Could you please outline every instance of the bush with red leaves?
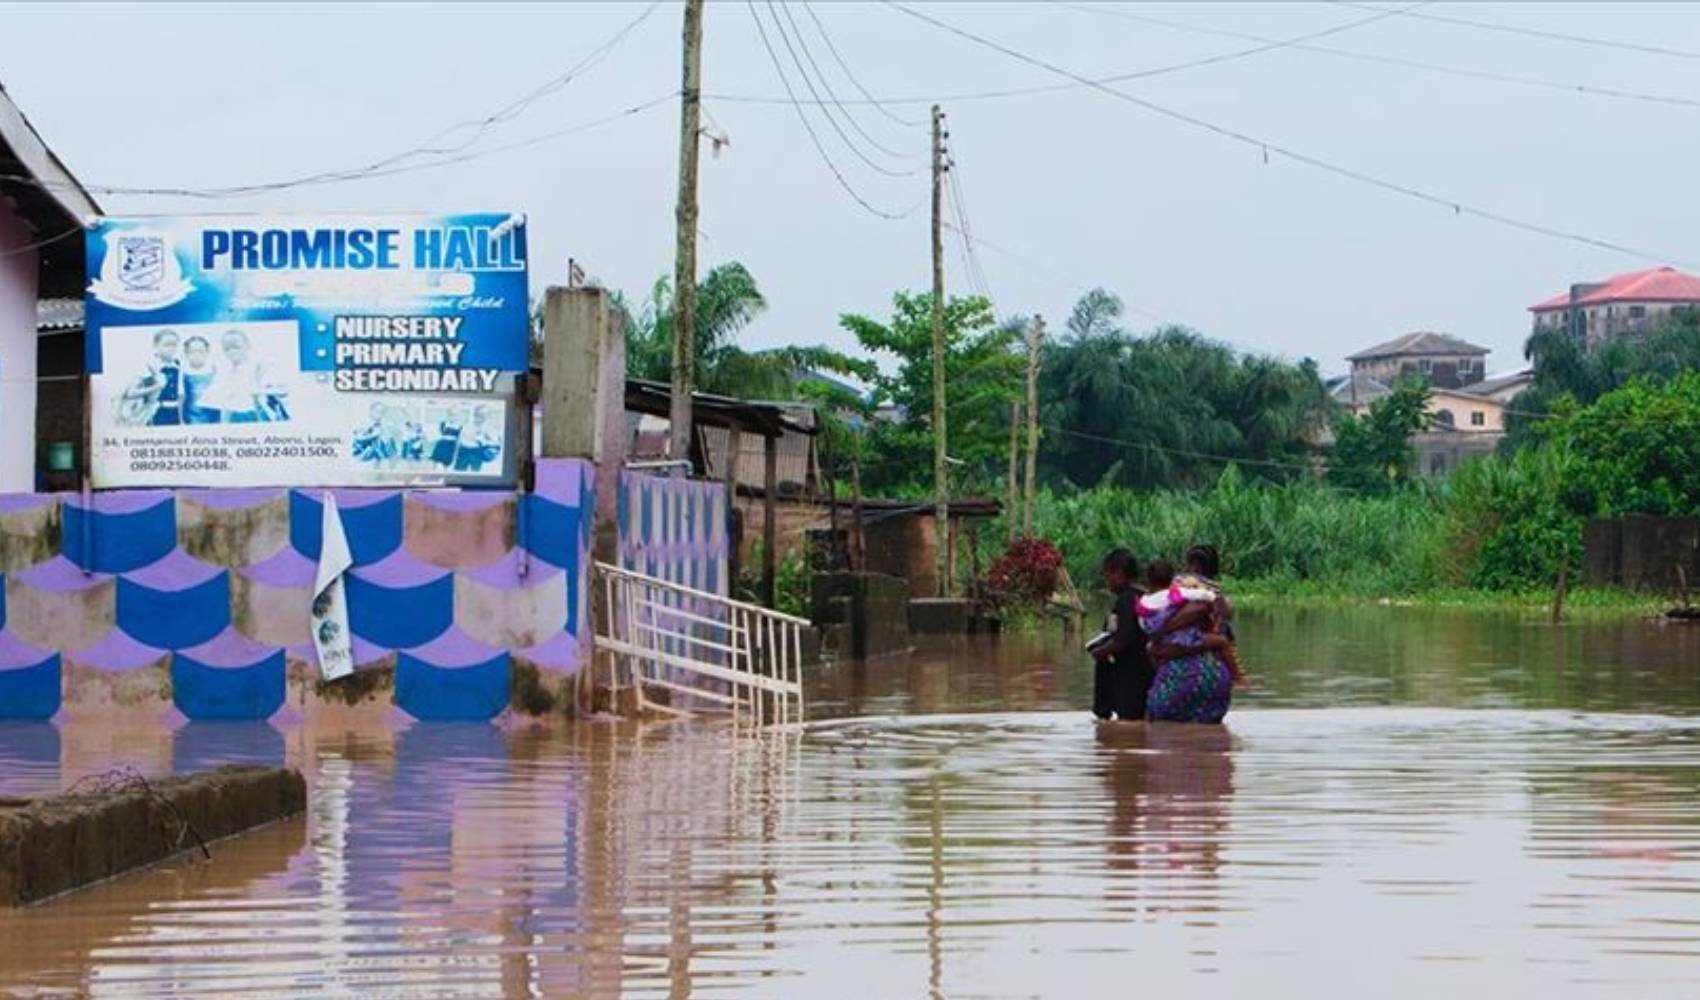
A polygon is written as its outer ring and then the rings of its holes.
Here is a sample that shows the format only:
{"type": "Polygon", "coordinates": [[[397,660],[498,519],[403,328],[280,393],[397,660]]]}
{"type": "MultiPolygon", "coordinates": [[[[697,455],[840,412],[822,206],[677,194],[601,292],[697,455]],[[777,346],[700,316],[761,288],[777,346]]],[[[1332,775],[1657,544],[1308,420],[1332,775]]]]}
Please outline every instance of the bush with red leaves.
{"type": "Polygon", "coordinates": [[[1016,540],[1010,547],[990,568],[985,579],[985,588],[988,599],[999,607],[1036,609],[1044,605],[1058,589],[1064,560],[1057,548],[1047,539],[1029,537],[1016,540]]]}

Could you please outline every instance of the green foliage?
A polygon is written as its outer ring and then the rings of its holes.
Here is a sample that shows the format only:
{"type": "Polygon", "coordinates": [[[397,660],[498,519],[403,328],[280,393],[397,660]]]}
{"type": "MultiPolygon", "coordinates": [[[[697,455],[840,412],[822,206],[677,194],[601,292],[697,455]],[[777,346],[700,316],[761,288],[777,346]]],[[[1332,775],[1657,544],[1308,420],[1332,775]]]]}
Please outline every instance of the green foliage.
{"type": "Polygon", "coordinates": [[[1534,370],[1534,382],[1514,399],[1513,410],[1507,416],[1507,452],[1532,442],[1543,418],[1563,402],[1584,406],[1637,379],[1663,380],[1683,371],[1700,369],[1700,309],[1679,309],[1645,337],[1619,337],[1589,351],[1562,329],[1543,329],[1531,334],[1524,351],[1534,370]]]}
{"type": "Polygon", "coordinates": [[[1431,493],[1413,488],[1375,497],[1349,493],[1307,481],[1279,484],[1249,480],[1232,467],[1208,490],[1139,492],[1103,487],[1066,495],[1041,491],[1034,530],[1056,542],[1076,580],[1092,580],[1097,562],[1113,546],[1128,546],[1141,560],[1162,557],[1178,561],[1188,547],[1201,542],[1217,545],[1224,555],[1226,574],[1237,580],[1298,582],[1374,595],[1394,595],[1424,589],[1444,578],[1446,525],[1440,505],[1431,493]]]}
{"type": "Polygon", "coordinates": [[[1221,456],[1242,460],[1250,473],[1275,481],[1301,476],[1316,432],[1323,426],[1327,411],[1326,395],[1313,361],[1294,365],[1273,358],[1241,355],[1188,329],[1170,326],[1140,337],[1121,328],[1122,302],[1101,288],[1082,295],[1069,319],[1065,337],[1044,349],[1040,379],[1040,414],[1048,433],[1040,462],[1042,480],[1057,490],[1115,485],[1143,489],[1206,486],[1222,472],[1221,456]]]}
{"type": "Polygon", "coordinates": [[[1445,485],[1445,501],[1451,569],[1447,577],[1489,590],[1510,590],[1553,585],[1562,569],[1568,571],[1572,580],[1579,578],[1582,560],[1582,522],[1571,485],[1575,464],[1563,448],[1525,448],[1509,459],[1482,459],[1465,464],[1445,485]]]}
{"type": "MultiPolygon", "coordinates": [[[[998,326],[988,299],[973,296],[949,298],[944,307],[947,437],[949,456],[963,465],[959,475],[978,487],[997,482],[1006,457],[1010,405],[1022,390],[1026,362],[1015,350],[1021,339],[1020,327],[998,326]]],[[[855,336],[862,349],[896,362],[892,372],[870,372],[876,402],[896,404],[902,414],[901,421],[872,424],[866,431],[873,458],[865,472],[865,484],[873,493],[888,493],[931,481],[933,442],[932,298],[930,294],[899,292],[894,296],[893,314],[887,323],[851,313],[841,317],[841,326],[855,336]]]]}
{"type": "MultiPolygon", "coordinates": [[[[698,282],[694,346],[696,384],[699,391],[750,399],[791,399],[796,395],[798,369],[815,368],[867,378],[873,366],[824,347],[788,347],[748,352],[737,345],[735,336],[766,310],[766,301],[751,273],[739,262],[718,265],[698,282]]],[[[660,382],[670,381],[675,323],[673,287],[668,277],[657,279],[648,296],[635,307],[623,294],[614,295],[614,305],[623,315],[627,336],[627,371],[634,377],[660,382]]]]}
{"type": "MultiPolygon", "coordinates": [[[[1586,517],[1637,514],[1700,516],[1700,373],[1690,372],[1666,381],[1639,380],[1607,393],[1590,407],[1564,406],[1543,426],[1540,439],[1508,457],[1476,460],[1443,483],[1389,485],[1385,474],[1365,477],[1365,489],[1336,489],[1310,482],[1275,484],[1248,480],[1232,468],[1207,490],[1139,493],[1105,487],[1067,496],[1042,493],[1036,528],[1059,545],[1072,572],[1086,574],[1108,548],[1125,544],[1143,558],[1175,557],[1196,541],[1219,546],[1231,577],[1268,587],[1382,596],[1433,593],[1460,586],[1514,593],[1551,588],[1563,570],[1575,582],[1583,565],[1582,531],[1586,517]]],[[[1387,435],[1380,461],[1393,452],[1394,430],[1423,413],[1421,387],[1403,387],[1396,411],[1378,425],[1387,435]]]]}
{"type": "MultiPolygon", "coordinates": [[[[800,617],[808,617],[811,613],[812,570],[799,552],[791,552],[779,560],[776,566],[775,587],[775,610],[800,617]]],[[[760,541],[751,546],[750,556],[740,573],[734,589],[734,598],[744,602],[762,604],[761,571],[764,550],[760,541]]]]}
{"type": "Polygon", "coordinates": [[[1669,380],[1638,379],[1608,393],[1590,407],[1565,409],[1541,428],[1542,450],[1561,450],[1569,456],[1565,479],[1575,507],[1598,516],[1644,514],[1679,517],[1700,515],[1700,372],[1687,371],[1669,380]]]}
{"type": "Polygon", "coordinates": [[[1410,481],[1413,453],[1410,442],[1411,436],[1428,428],[1430,419],[1427,409],[1430,396],[1429,389],[1421,382],[1407,381],[1395,386],[1389,394],[1373,401],[1360,417],[1345,412],[1337,416],[1333,425],[1335,441],[1330,455],[1328,473],[1330,482],[1343,488],[1366,493],[1385,493],[1410,481]]]}

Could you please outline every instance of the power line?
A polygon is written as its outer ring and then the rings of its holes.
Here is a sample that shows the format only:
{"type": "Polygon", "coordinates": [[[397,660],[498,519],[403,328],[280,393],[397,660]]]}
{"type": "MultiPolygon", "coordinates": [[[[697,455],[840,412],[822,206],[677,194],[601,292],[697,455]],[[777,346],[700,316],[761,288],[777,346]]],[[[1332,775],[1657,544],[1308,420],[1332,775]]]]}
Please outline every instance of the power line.
{"type": "MultiPolygon", "coordinates": [[[[785,19],[790,25],[790,34],[795,36],[798,47],[805,57],[832,104],[856,132],[879,152],[898,161],[913,160],[916,156],[894,150],[883,144],[864,128],[856,117],[850,113],[838,96],[805,40],[801,29],[792,13],[790,4],[776,4],[771,0],[767,0],[770,14],[776,10],[784,12],[785,19]]],[[[917,171],[911,170],[899,176],[913,176],[917,171]]],[[[779,20],[775,14],[776,25],[779,20]]]]}
{"type": "Polygon", "coordinates": [[[965,195],[963,191],[959,165],[953,157],[949,163],[946,180],[952,211],[957,220],[957,226],[949,227],[958,235],[966,272],[976,292],[989,300],[993,300],[990,284],[982,267],[972,239],[973,228],[969,217],[965,195]]]}
{"type": "MultiPolygon", "coordinates": [[[[1433,13],[1401,10],[1398,15],[1422,20],[1490,31],[1563,42],[1693,60],[1700,59],[1700,52],[1647,44],[1627,42],[1475,20],[1433,13]]],[[[1373,4],[1348,0],[1330,0],[1340,6],[1368,10],[1382,11],[1387,9],[1373,4]]]]}
{"type": "MultiPolygon", "coordinates": [[[[947,224],[947,228],[951,228],[968,241],[1018,262],[1049,278],[1076,293],[1088,292],[1091,287],[1065,275],[1039,260],[1026,256],[985,239],[977,234],[965,234],[947,224]]],[[[1148,310],[1123,302],[1124,308],[1161,325],[1179,325],[1168,319],[1148,310]]]]}
{"type": "Polygon", "coordinates": [[[886,104],[873,96],[852,71],[834,43],[824,24],[815,12],[813,4],[804,1],[803,8],[813,22],[832,56],[846,77],[867,102],[871,104],[886,117],[895,123],[909,128],[924,128],[928,123],[922,120],[906,119],[890,110],[886,104]]]}
{"type": "MultiPolygon", "coordinates": [[[[1312,44],[1306,40],[1378,20],[1354,22],[1313,35],[1303,35],[1283,40],[1235,30],[1190,24],[1117,8],[1103,8],[1060,0],[1048,0],[1058,6],[1101,16],[1109,16],[1191,33],[1265,43],[1269,46],[1182,63],[1130,71],[1094,78],[1097,83],[1111,84],[1163,75],[1278,48],[1284,48],[1450,76],[1598,97],[1681,107],[1700,107],[1700,99],[1494,72],[1427,62],[1408,58],[1312,44]]],[[[908,95],[877,98],[864,92],[864,99],[844,102],[850,104],[875,104],[881,107],[981,101],[1064,92],[1090,84],[1073,82],[940,95],[908,95]]],[[[717,99],[735,103],[784,104],[785,98],[750,95],[715,95],[717,99]]],[[[1392,15],[1404,12],[1368,7],[1392,15]]]]}
{"type": "MultiPolygon", "coordinates": [[[[1155,77],[1235,60],[1302,43],[1309,40],[1329,36],[1394,17],[1394,11],[1379,11],[1376,15],[1283,40],[1268,40],[1253,48],[1218,54],[1189,61],[1125,72],[1091,81],[1012,88],[933,97],[904,97],[875,99],[869,96],[863,101],[850,103],[896,104],[944,103],[993,99],[1068,91],[1083,85],[1124,82],[1155,77]]],[[[764,97],[729,95],[715,95],[716,99],[745,103],[786,103],[785,99],[764,97]]],[[[1419,6],[1434,0],[1422,0],[1410,6],[1419,6]]]]}
{"type": "Polygon", "coordinates": [[[797,101],[795,92],[771,43],[754,0],[745,0],[756,26],[764,48],[780,80],[790,99],[790,103],[808,135],[815,150],[839,185],[859,206],[876,217],[894,221],[906,218],[919,208],[922,202],[918,201],[907,210],[900,213],[889,212],[876,207],[864,198],[848,181],[830,157],[813,125],[809,120],[801,104],[797,101]]]}
{"type": "Polygon", "coordinates": [[[480,118],[455,123],[434,134],[421,145],[374,162],[364,169],[378,169],[417,155],[445,155],[464,151],[495,126],[518,116],[537,101],[562,89],[584,72],[597,65],[660,7],[662,0],[653,0],[644,10],[607,40],[563,73],[539,85],[512,102],[480,118]],[[432,144],[467,127],[474,130],[470,137],[454,146],[433,148],[432,144]]]}
{"type": "MultiPolygon", "coordinates": [[[[1520,76],[1433,63],[1401,57],[1306,43],[1298,40],[1289,40],[1287,47],[1296,50],[1444,75],[1600,97],[1684,107],[1700,108],[1700,100],[1665,94],[1657,94],[1546,79],[1520,76]]],[[[1235,30],[1191,24],[1134,12],[1120,8],[1107,8],[1059,0],[1051,0],[1058,6],[1093,15],[1111,17],[1197,34],[1253,41],[1275,41],[1265,36],[1235,30]]],[[[1100,82],[1117,82],[1112,78],[1103,78],[1100,82]]]]}
{"type": "MultiPolygon", "coordinates": [[[[917,169],[893,170],[878,163],[871,157],[849,136],[828,108],[837,105],[841,113],[847,114],[837,100],[821,104],[821,94],[798,54],[785,27],[778,14],[774,0],[765,0],[777,33],[790,55],[799,75],[814,98],[823,116],[846,147],[870,169],[887,177],[898,178],[913,176],[917,173],[917,169]]],[[[830,86],[826,90],[831,93],[830,86]]]]}
{"type": "MultiPolygon", "coordinates": [[[[132,196],[155,196],[215,200],[240,197],[294,188],[381,178],[440,168],[481,159],[507,152],[528,148],[594,129],[645,112],[675,99],[678,91],[670,91],[654,98],[600,117],[510,143],[423,163],[403,164],[379,170],[349,172],[345,174],[326,174],[285,182],[204,189],[164,187],[137,187],[91,184],[83,185],[83,189],[93,193],[132,196]]],[[[27,175],[0,175],[0,180],[32,185],[45,190],[66,190],[70,185],[48,183],[27,175]]]]}
{"type": "Polygon", "coordinates": [[[53,236],[42,239],[0,252],[0,259],[19,255],[30,252],[55,244],[83,231],[82,226],[76,226],[53,236]]]}
{"type": "Polygon", "coordinates": [[[1170,108],[1111,87],[1054,64],[943,21],[892,0],[881,0],[888,6],[949,33],[1020,61],[1068,78],[1151,112],[1260,150],[1267,156],[1272,153],[1301,164],[1372,187],[1452,210],[1456,214],[1466,214],[1511,228],[1660,263],[1678,263],[1688,267],[1700,267],[1694,263],[1599,238],[1549,227],[1443,197],[1415,187],[1381,178],[1170,108]]]}
{"type": "Polygon", "coordinates": [[[1091,441],[1159,452],[1184,457],[1250,466],[1274,468],[1298,471],[1314,471],[1314,465],[1267,459],[1258,459],[1229,456],[1176,448],[1151,443],[1111,437],[1047,425],[1043,428],[1048,432],[1091,441]]]}
{"type": "Polygon", "coordinates": [[[495,126],[517,117],[538,100],[561,89],[604,58],[659,8],[661,0],[655,0],[608,39],[563,73],[547,81],[506,105],[481,118],[457,123],[440,130],[422,144],[358,167],[316,173],[285,180],[202,190],[163,188],[127,188],[90,186],[88,190],[111,194],[163,195],[206,198],[236,197],[375,176],[386,176],[399,171],[393,168],[407,160],[421,156],[449,156],[465,152],[495,126]],[[475,130],[466,140],[450,146],[434,146],[440,139],[466,128],[475,130]]]}

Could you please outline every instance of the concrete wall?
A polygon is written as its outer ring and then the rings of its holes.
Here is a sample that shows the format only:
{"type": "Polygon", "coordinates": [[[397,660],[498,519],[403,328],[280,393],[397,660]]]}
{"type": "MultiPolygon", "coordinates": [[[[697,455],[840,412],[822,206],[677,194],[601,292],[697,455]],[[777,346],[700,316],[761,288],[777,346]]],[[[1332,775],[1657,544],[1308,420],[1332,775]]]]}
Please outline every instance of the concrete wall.
{"type": "Polygon", "coordinates": [[[1473,433],[1502,433],[1505,429],[1504,406],[1493,399],[1445,391],[1434,391],[1431,395],[1427,409],[1439,425],[1453,427],[1462,432],[1473,433]],[[1475,414],[1480,414],[1481,423],[1475,422],[1475,414]],[[1443,417],[1443,410],[1451,419],[1443,417]]]}
{"type": "Polygon", "coordinates": [[[515,702],[538,711],[536,693],[575,673],[588,653],[586,604],[592,468],[587,461],[560,459],[540,462],[536,493],[361,490],[334,491],[356,562],[346,582],[358,670],[355,677],[321,690],[307,622],[322,519],[322,490],[167,490],[99,493],[87,501],[75,494],[0,494],[0,718],[49,718],[61,712],[177,714],[191,720],[268,719],[290,704],[312,712],[393,686],[393,704],[416,719],[488,720],[515,702]]]}
{"type": "Polygon", "coordinates": [[[1484,359],[1478,355],[1434,355],[1422,357],[1388,357],[1352,362],[1353,373],[1370,377],[1387,385],[1391,385],[1405,377],[1423,377],[1435,388],[1459,388],[1483,379],[1485,370],[1484,359]]]}
{"type": "Polygon", "coordinates": [[[34,236],[4,197],[0,197],[0,494],[34,490],[36,385],[36,305],[39,261],[35,250],[18,251],[33,242],[34,236]]]}
{"type": "Polygon", "coordinates": [[[1665,590],[1691,589],[1700,586],[1700,520],[1689,518],[1669,518],[1646,516],[1632,516],[1617,519],[1589,521],[1585,530],[1586,581],[1591,585],[1622,586],[1636,589],[1665,590]]]}

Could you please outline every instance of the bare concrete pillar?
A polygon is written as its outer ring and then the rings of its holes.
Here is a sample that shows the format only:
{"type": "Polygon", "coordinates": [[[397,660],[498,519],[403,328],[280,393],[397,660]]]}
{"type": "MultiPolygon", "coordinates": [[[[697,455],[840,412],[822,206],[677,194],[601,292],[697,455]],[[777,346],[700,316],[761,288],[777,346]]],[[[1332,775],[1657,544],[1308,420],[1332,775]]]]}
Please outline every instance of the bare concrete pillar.
{"type": "Polygon", "coordinates": [[[625,385],[626,374],[625,337],[621,321],[604,289],[551,287],[546,291],[543,363],[543,405],[542,456],[553,458],[568,457],[589,459],[595,466],[595,507],[593,515],[593,558],[612,563],[618,559],[617,503],[619,476],[626,456],[625,385]]]}
{"type": "MultiPolygon", "coordinates": [[[[624,329],[603,288],[551,287],[546,291],[544,324],[541,455],[545,458],[579,458],[591,461],[595,503],[592,510],[591,558],[598,562],[618,565],[618,486],[626,455],[624,329]]],[[[598,705],[607,676],[593,649],[593,634],[608,633],[610,620],[605,594],[590,571],[583,578],[588,590],[590,629],[581,637],[583,660],[591,669],[580,675],[578,694],[581,708],[598,705]]]]}

